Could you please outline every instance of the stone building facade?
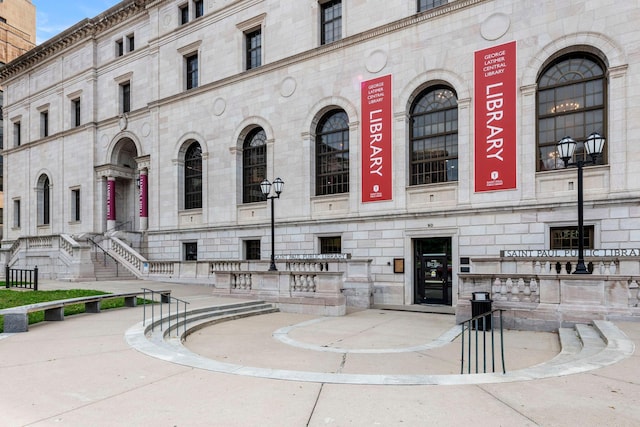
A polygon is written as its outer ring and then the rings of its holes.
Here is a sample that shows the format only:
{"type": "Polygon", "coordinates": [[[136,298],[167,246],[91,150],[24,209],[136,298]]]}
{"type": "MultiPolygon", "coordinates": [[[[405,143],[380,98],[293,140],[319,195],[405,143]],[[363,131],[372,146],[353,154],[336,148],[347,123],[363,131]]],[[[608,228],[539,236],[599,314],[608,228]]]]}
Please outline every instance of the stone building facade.
{"type": "MultiPolygon", "coordinates": [[[[194,263],[270,259],[270,203],[275,209],[275,255],[280,259],[339,253],[367,262],[373,306],[439,305],[457,307],[466,276],[478,273],[516,273],[521,263],[571,271],[577,245],[575,168],[563,168],[555,143],[567,134],[579,142],[575,160],[588,160],[581,143],[593,131],[606,138],[603,154],[584,170],[585,241],[590,269],[609,268],[612,263],[630,275],[639,275],[640,217],[640,151],[634,148],[640,102],[639,10],[633,2],[619,2],[612,6],[590,1],[536,1],[534,14],[530,2],[507,0],[408,1],[393,0],[339,1],[296,0],[285,5],[279,0],[125,0],[97,17],[81,22],[0,70],[4,92],[6,198],[4,247],[8,264],[26,262],[27,246],[15,244],[21,239],[117,235],[145,261],[176,262],[184,272],[194,263]],[[260,191],[260,181],[278,177],[286,183],[278,200],[266,201],[260,191]],[[605,250],[627,250],[624,256],[602,256],[605,250]]],[[[64,275],[64,262],[49,269],[51,276],[64,275]]]]}

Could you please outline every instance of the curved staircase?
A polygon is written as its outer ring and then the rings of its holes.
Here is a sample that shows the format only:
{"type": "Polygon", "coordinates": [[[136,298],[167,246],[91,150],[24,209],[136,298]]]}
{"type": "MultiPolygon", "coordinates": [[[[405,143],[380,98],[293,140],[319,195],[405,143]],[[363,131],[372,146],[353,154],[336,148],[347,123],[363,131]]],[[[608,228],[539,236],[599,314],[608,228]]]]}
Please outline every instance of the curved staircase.
{"type": "MultiPolygon", "coordinates": [[[[489,373],[458,375],[421,375],[350,374],[257,368],[212,360],[194,353],[184,346],[183,342],[187,335],[203,327],[220,322],[278,311],[275,307],[262,301],[252,301],[204,308],[187,311],[185,317],[173,315],[145,324],[141,323],[130,328],[126,333],[126,339],[131,346],[150,356],[175,363],[213,371],[258,377],[298,381],[350,384],[400,385],[452,385],[498,383],[533,380],[567,375],[585,372],[614,364],[632,355],[635,347],[632,341],[610,321],[593,321],[591,325],[578,324],[573,328],[563,328],[558,331],[562,349],[557,356],[541,364],[505,373],[489,373]]],[[[448,345],[458,336],[448,332],[434,341],[435,345],[448,345]]]]}

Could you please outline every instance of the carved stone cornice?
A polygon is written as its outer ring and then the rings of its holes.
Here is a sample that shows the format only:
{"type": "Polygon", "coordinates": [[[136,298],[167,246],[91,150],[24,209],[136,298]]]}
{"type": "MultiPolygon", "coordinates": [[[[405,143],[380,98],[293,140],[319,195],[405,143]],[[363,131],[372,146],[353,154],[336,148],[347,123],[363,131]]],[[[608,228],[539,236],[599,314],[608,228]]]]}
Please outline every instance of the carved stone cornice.
{"type": "MultiPolygon", "coordinates": [[[[43,60],[88,38],[92,38],[134,16],[146,13],[146,9],[161,4],[164,0],[125,0],[94,18],[85,19],[67,30],[36,47],[0,69],[0,83],[21,73],[43,60]]],[[[444,15],[484,2],[489,0],[459,0],[435,9],[414,14],[404,18],[345,38],[329,44],[320,46],[246,72],[202,87],[188,92],[192,94],[209,89],[214,85],[220,85],[236,79],[246,78],[246,74],[259,74],[280,68],[359,43],[379,37],[385,34],[401,30],[444,15]]],[[[215,12],[218,18],[225,17],[236,12],[241,2],[234,2],[232,6],[220,11],[215,12]]],[[[251,4],[242,4],[243,8],[251,4]]]]}
{"type": "Polygon", "coordinates": [[[93,18],[86,18],[68,29],[30,50],[0,69],[0,80],[5,80],[20,74],[29,68],[48,58],[77,44],[92,38],[132,17],[145,12],[147,4],[154,3],[158,0],[126,0],[93,18]]]}

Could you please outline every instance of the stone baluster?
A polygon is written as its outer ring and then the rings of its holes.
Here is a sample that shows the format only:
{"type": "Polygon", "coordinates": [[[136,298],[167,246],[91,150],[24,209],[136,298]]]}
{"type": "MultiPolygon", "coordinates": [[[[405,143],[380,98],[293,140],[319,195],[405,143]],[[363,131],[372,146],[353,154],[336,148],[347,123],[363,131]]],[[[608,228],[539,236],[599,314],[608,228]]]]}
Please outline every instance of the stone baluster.
{"type": "Polygon", "coordinates": [[[503,300],[507,300],[507,294],[508,290],[507,285],[507,281],[502,281],[501,287],[500,290],[501,299],[503,300]]]}
{"type": "Polygon", "coordinates": [[[507,280],[507,288],[510,295],[510,300],[513,301],[517,301],[519,300],[518,293],[519,292],[518,285],[517,283],[513,283],[513,279],[509,278],[507,280]]]}
{"type": "Polygon", "coordinates": [[[536,279],[532,277],[530,280],[529,287],[531,294],[536,295],[535,301],[539,301],[539,297],[538,293],[539,289],[536,279]]]}
{"type": "Polygon", "coordinates": [[[635,279],[632,279],[628,286],[629,292],[629,306],[632,307],[640,307],[640,287],[635,279]]]}
{"type": "Polygon", "coordinates": [[[540,261],[535,260],[537,261],[532,261],[532,269],[535,275],[536,274],[540,274],[541,270],[542,270],[542,266],[540,262],[540,261]]]}
{"type": "Polygon", "coordinates": [[[500,293],[502,284],[501,285],[501,280],[497,277],[496,277],[492,285],[492,294],[496,300],[501,299],[500,293]]]}
{"type": "Polygon", "coordinates": [[[531,282],[527,283],[523,281],[523,292],[522,290],[523,296],[523,301],[528,302],[532,301],[531,300],[531,292],[530,283],[531,282]]]}
{"type": "Polygon", "coordinates": [[[599,274],[605,274],[605,266],[603,262],[602,261],[598,261],[598,262],[594,264],[594,271],[592,272],[599,274]]]}
{"type": "Polygon", "coordinates": [[[560,265],[560,274],[563,275],[568,273],[567,270],[567,263],[561,262],[560,265]]]}

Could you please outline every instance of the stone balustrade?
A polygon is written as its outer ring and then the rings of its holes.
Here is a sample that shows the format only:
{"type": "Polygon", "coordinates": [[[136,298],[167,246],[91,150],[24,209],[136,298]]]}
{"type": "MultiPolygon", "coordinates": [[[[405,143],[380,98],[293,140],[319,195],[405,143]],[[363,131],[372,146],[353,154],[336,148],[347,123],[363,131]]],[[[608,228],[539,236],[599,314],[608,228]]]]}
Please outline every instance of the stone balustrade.
{"type": "Polygon", "coordinates": [[[589,322],[594,319],[608,320],[640,318],[640,275],[619,275],[611,274],[611,269],[607,266],[605,275],[595,274],[544,274],[491,274],[459,273],[458,302],[456,308],[456,318],[460,322],[470,318],[473,292],[489,292],[494,308],[506,309],[508,321],[504,324],[508,327],[547,330],[553,330],[576,323],[589,322]]]}
{"type": "Polygon", "coordinates": [[[149,261],[148,264],[148,271],[149,275],[170,276],[174,274],[174,262],[170,261],[149,261]]]}
{"type": "Polygon", "coordinates": [[[26,238],[27,248],[32,249],[44,249],[53,248],[53,244],[54,236],[37,236],[35,237],[30,237],[26,238]]]}
{"type": "Polygon", "coordinates": [[[60,247],[68,256],[73,257],[74,255],[73,251],[74,247],[78,247],[79,245],[68,236],[66,235],[60,235],[59,238],[59,245],[60,247]]]}
{"type": "Polygon", "coordinates": [[[526,276],[517,278],[507,277],[496,277],[493,281],[491,294],[493,297],[494,301],[527,302],[539,303],[539,288],[536,277],[526,276]]]}
{"type": "Polygon", "coordinates": [[[232,273],[230,276],[231,281],[230,284],[231,289],[238,290],[252,290],[252,273],[232,273]]]}
{"type": "Polygon", "coordinates": [[[312,274],[295,272],[290,272],[290,288],[292,292],[306,292],[304,293],[312,292],[312,293],[316,291],[316,275],[312,274]]]}
{"type": "Polygon", "coordinates": [[[223,260],[221,261],[209,261],[209,272],[212,273],[224,271],[240,271],[242,266],[242,261],[235,261],[223,260]]]}
{"type": "MultiPolygon", "coordinates": [[[[476,258],[472,259],[469,273],[476,273],[535,274],[555,274],[564,275],[571,274],[575,269],[577,262],[577,258],[573,256],[563,257],[496,257],[476,258]]],[[[590,271],[597,275],[640,274],[640,257],[630,256],[625,257],[605,256],[600,257],[590,256],[585,256],[585,263],[590,271]]]]}
{"type": "Polygon", "coordinates": [[[286,270],[292,271],[307,272],[314,272],[329,271],[329,262],[325,261],[300,261],[293,260],[285,262],[286,270]]]}
{"type": "Polygon", "coordinates": [[[142,272],[143,264],[148,261],[142,257],[125,243],[116,237],[112,237],[109,239],[110,243],[110,249],[116,254],[124,261],[130,265],[134,270],[138,272],[142,272]]]}
{"type": "MultiPolygon", "coordinates": [[[[536,274],[570,274],[574,271],[578,261],[573,260],[569,261],[552,261],[546,260],[544,261],[536,260],[532,262],[532,271],[536,274]]],[[[617,259],[604,259],[585,262],[589,270],[596,274],[605,275],[612,275],[619,271],[619,267],[620,261],[617,259]]]]}
{"type": "MultiPolygon", "coordinates": [[[[260,299],[276,302],[280,310],[321,315],[345,315],[347,305],[365,308],[372,306],[373,283],[370,271],[371,260],[354,260],[347,257],[325,258],[314,259],[313,255],[307,255],[302,258],[279,258],[276,263],[280,271],[269,271],[269,260],[212,260],[190,261],[148,261],[117,236],[108,236],[101,241],[101,247],[140,277],[177,283],[199,283],[213,287],[213,293],[260,299]]],[[[71,236],[56,235],[21,239],[16,240],[9,251],[3,250],[0,255],[6,260],[10,253],[54,257],[64,260],[43,265],[48,277],[72,280],[91,276],[90,246],[76,242],[71,236]],[[53,270],[53,265],[60,265],[61,261],[69,268],[64,274],[53,270]],[[32,252],[22,251],[22,248],[40,248],[32,252]]]]}

